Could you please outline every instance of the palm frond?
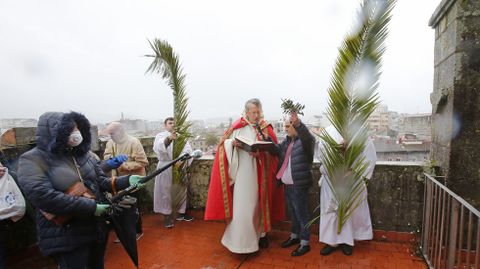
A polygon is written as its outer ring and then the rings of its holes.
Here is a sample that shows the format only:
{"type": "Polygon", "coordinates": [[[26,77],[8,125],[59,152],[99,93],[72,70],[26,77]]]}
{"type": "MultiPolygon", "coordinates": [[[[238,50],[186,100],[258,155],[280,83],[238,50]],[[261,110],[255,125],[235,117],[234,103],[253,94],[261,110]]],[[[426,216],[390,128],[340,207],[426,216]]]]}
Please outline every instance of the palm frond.
{"type": "MultiPolygon", "coordinates": [[[[146,73],[155,73],[159,74],[166,80],[167,84],[172,90],[174,107],[173,115],[175,122],[175,130],[179,137],[173,143],[173,157],[174,159],[180,156],[188,140],[192,135],[190,132],[191,123],[187,120],[189,114],[188,107],[188,98],[186,94],[186,87],[185,82],[186,76],[183,72],[178,55],[173,50],[168,42],[160,39],[156,39],[152,42],[148,41],[154,53],[153,55],[144,55],[154,59],[146,71],[146,73]]],[[[187,169],[183,165],[173,166],[172,193],[172,199],[173,203],[172,208],[174,210],[179,207],[186,197],[186,187],[185,178],[187,175],[187,169]]]]}
{"type": "Polygon", "coordinates": [[[306,106],[299,103],[294,103],[292,100],[288,99],[282,99],[282,100],[281,108],[283,109],[283,113],[284,115],[288,115],[293,112],[294,112],[300,115],[304,115],[303,112],[303,110],[305,107],[306,106]]]}
{"type": "Polygon", "coordinates": [[[344,224],[365,198],[364,174],[369,164],[362,156],[368,136],[366,121],[379,104],[379,97],[376,91],[379,86],[378,82],[381,72],[381,59],[385,49],[384,43],[388,33],[388,27],[396,0],[363,0],[357,15],[357,27],[344,40],[338,50],[339,54],[334,68],[328,93],[329,97],[327,112],[327,117],[344,140],[341,144],[334,140],[328,132],[324,130],[319,135],[323,148],[322,152],[323,156],[322,162],[327,173],[327,183],[333,193],[334,198],[338,204],[337,214],[338,222],[337,233],[340,233],[344,224]]]}

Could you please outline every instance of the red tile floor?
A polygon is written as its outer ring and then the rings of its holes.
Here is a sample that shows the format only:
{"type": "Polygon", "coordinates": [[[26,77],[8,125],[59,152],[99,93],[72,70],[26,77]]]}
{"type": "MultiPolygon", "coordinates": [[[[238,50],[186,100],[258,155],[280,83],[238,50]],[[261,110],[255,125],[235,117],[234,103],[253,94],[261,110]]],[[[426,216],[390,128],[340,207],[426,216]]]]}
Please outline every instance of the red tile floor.
{"type": "MultiPolygon", "coordinates": [[[[312,250],[304,256],[291,258],[290,253],[293,249],[282,249],[278,245],[289,236],[289,232],[277,231],[269,233],[270,247],[253,254],[245,255],[232,254],[221,245],[220,241],[226,224],[218,222],[207,222],[199,220],[192,222],[176,222],[175,227],[169,229],[163,227],[162,218],[157,215],[147,215],[143,217],[144,236],[138,241],[139,267],[147,269],[166,268],[297,268],[371,268],[406,269],[427,268],[426,264],[420,259],[411,255],[408,249],[408,244],[380,242],[376,241],[362,242],[357,243],[352,256],[346,256],[340,251],[335,252],[328,256],[322,256],[318,253],[324,245],[318,242],[318,236],[312,236],[311,241],[312,250]]],[[[34,249],[30,254],[23,253],[21,257],[10,257],[8,268],[57,268],[51,259],[40,257],[34,249]]],[[[112,232],[106,254],[106,268],[135,268],[120,244],[113,244],[114,236],[112,232]]]]}

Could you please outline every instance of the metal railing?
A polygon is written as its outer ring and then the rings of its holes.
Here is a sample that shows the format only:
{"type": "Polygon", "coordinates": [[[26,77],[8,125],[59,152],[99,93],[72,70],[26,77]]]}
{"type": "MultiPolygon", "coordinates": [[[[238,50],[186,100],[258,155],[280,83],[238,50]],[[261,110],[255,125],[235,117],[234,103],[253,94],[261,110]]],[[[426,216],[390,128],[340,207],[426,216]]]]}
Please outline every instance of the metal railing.
{"type": "Polygon", "coordinates": [[[430,268],[436,268],[479,269],[480,257],[480,212],[467,202],[438,181],[429,174],[425,174],[425,183],[424,210],[422,236],[422,251],[425,259],[430,268]]]}

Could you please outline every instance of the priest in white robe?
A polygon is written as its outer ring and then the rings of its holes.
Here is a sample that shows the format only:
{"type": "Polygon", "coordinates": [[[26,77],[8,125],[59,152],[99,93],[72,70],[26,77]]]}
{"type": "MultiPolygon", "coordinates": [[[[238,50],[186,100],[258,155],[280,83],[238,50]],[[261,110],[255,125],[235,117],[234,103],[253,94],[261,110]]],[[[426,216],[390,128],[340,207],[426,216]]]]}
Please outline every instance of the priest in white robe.
{"type": "MultiPolygon", "coordinates": [[[[319,241],[327,244],[321,251],[321,255],[328,255],[340,247],[345,255],[351,255],[353,251],[354,241],[369,240],[373,238],[372,226],[367,197],[367,189],[364,184],[363,196],[361,204],[357,207],[351,216],[343,226],[341,233],[337,235],[337,226],[338,222],[337,215],[337,203],[330,187],[325,181],[328,180],[326,171],[324,167],[320,166],[321,177],[319,181],[320,191],[320,213],[319,236],[319,241]]],[[[363,175],[369,180],[372,176],[377,158],[375,149],[372,140],[368,138],[362,155],[368,163],[368,167],[363,175]]],[[[334,126],[330,126],[325,129],[335,141],[340,144],[343,142],[343,139],[334,126]]],[[[324,145],[319,140],[315,154],[317,159],[322,163],[324,157],[323,150],[324,145]]]]}
{"type": "Polygon", "coordinates": [[[266,140],[277,142],[272,126],[262,119],[261,102],[257,99],[250,99],[245,106],[245,116],[236,121],[226,132],[219,145],[215,157],[206,205],[205,220],[214,220],[225,219],[227,224],[221,242],[227,249],[234,253],[250,253],[255,252],[262,248],[268,247],[268,240],[265,235],[271,228],[271,221],[280,218],[284,211],[283,194],[280,192],[281,188],[275,186],[274,177],[277,167],[278,161],[276,157],[265,151],[252,153],[244,150],[235,138],[241,136],[251,141],[266,140]]]}

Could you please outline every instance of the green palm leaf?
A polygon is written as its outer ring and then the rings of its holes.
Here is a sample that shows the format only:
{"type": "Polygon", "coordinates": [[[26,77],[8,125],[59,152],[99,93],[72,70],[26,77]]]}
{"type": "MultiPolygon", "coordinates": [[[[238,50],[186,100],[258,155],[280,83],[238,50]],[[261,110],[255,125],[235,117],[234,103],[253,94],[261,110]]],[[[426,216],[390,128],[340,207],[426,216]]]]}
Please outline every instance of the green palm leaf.
{"type": "MultiPolygon", "coordinates": [[[[155,73],[159,74],[167,81],[167,85],[171,88],[173,94],[175,127],[175,131],[178,133],[178,137],[173,143],[173,157],[174,159],[180,156],[185,145],[192,136],[190,132],[191,123],[187,121],[189,113],[187,108],[188,104],[188,99],[186,94],[185,77],[178,56],[167,41],[156,39],[152,42],[148,41],[154,53],[153,55],[146,55],[144,56],[154,58],[147,70],[146,73],[155,73]]],[[[172,191],[172,209],[176,212],[186,198],[186,180],[188,167],[185,164],[173,166],[172,191]]]]}
{"type": "Polygon", "coordinates": [[[384,43],[388,32],[387,28],[396,0],[363,0],[357,15],[357,24],[356,30],[349,34],[341,44],[328,91],[329,98],[327,110],[327,116],[334,127],[344,139],[343,143],[337,143],[326,130],[322,131],[319,136],[323,147],[322,152],[323,157],[321,161],[327,173],[327,183],[333,193],[334,198],[338,204],[337,213],[338,222],[337,233],[341,233],[343,225],[366,197],[364,193],[365,180],[364,175],[369,164],[362,156],[368,136],[368,130],[366,124],[368,118],[379,104],[377,90],[379,85],[378,81],[381,73],[381,59],[385,49],[384,43]]]}

